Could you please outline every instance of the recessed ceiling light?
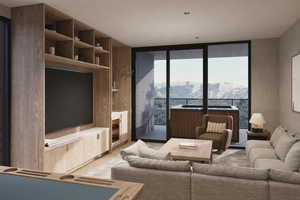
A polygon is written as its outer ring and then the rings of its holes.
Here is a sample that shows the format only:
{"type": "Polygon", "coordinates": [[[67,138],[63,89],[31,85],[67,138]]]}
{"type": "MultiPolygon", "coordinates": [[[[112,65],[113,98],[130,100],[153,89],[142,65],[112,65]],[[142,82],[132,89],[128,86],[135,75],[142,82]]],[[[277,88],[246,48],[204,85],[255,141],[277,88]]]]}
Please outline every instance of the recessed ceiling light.
{"type": "Polygon", "coordinates": [[[186,11],[185,10],[184,15],[190,15],[192,13],[188,11],[186,11]]]}

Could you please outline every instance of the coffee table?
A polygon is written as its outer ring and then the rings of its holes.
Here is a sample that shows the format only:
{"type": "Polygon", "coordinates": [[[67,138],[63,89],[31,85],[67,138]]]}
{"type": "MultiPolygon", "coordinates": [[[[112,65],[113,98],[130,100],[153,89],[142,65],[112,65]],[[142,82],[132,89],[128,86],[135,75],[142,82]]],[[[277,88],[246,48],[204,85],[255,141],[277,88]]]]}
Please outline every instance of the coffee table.
{"type": "Polygon", "coordinates": [[[167,152],[171,154],[172,159],[177,160],[186,160],[199,162],[210,163],[212,162],[212,141],[208,140],[191,139],[175,138],[170,138],[167,143],[163,145],[160,149],[160,151],[165,152],[167,152]],[[178,147],[180,143],[195,143],[198,147],[194,149],[187,149],[178,147]]]}

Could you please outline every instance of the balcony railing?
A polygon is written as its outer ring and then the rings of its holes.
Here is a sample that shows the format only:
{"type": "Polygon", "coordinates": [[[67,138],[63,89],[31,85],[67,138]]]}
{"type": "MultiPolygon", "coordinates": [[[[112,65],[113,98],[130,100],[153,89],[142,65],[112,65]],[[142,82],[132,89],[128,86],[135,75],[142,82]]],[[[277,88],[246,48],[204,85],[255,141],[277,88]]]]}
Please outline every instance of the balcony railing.
{"type": "MultiPolygon", "coordinates": [[[[247,129],[248,127],[248,107],[249,109],[248,103],[248,99],[241,99],[225,98],[221,99],[217,98],[211,98],[209,99],[208,100],[208,105],[211,106],[228,106],[230,105],[235,106],[239,109],[240,113],[240,128],[243,129],[247,129]]],[[[155,98],[154,101],[154,124],[157,125],[166,125],[166,98],[155,98]]],[[[170,98],[170,108],[174,106],[181,105],[187,105],[196,104],[200,105],[204,104],[202,99],[192,98],[170,98]]]]}

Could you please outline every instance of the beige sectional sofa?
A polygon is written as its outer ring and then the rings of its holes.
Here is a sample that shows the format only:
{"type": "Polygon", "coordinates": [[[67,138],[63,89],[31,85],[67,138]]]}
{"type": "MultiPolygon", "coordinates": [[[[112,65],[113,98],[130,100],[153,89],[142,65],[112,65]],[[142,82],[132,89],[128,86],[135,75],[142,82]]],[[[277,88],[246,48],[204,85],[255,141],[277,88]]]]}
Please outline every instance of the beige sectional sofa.
{"type": "Polygon", "coordinates": [[[144,183],[144,189],[139,199],[142,200],[242,200],[300,200],[300,142],[296,135],[288,133],[279,127],[272,136],[270,141],[249,141],[247,144],[246,152],[253,167],[249,168],[241,167],[232,167],[220,165],[211,165],[195,163],[191,163],[187,161],[176,161],[168,160],[168,156],[148,148],[144,143],[140,141],[121,151],[124,161],[111,169],[111,178],[121,180],[144,183]]]}
{"type": "Polygon", "coordinates": [[[146,168],[139,168],[131,166],[128,162],[124,161],[117,166],[113,167],[111,172],[113,179],[140,182],[145,184],[144,189],[139,199],[142,200],[234,200],[300,200],[300,174],[296,172],[291,172],[275,170],[234,167],[229,167],[216,165],[196,164],[192,164],[191,169],[186,171],[164,170],[146,168]]]}
{"type": "Polygon", "coordinates": [[[288,171],[299,171],[300,165],[300,139],[299,134],[291,133],[287,131],[281,127],[278,127],[274,132],[271,137],[270,141],[249,140],[246,145],[246,152],[249,160],[252,167],[256,168],[267,169],[274,169],[288,171]]]}

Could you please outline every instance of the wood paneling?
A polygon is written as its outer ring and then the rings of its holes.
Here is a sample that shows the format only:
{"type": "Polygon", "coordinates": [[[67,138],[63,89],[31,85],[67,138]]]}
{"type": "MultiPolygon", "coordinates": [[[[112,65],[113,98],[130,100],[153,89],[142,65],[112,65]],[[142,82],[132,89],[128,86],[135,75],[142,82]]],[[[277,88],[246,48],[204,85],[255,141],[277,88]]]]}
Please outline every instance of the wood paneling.
{"type": "Polygon", "coordinates": [[[128,131],[130,139],[131,141],[131,125],[132,105],[131,80],[132,82],[131,76],[132,72],[131,71],[131,48],[122,46],[118,46],[113,48],[113,81],[115,81],[117,89],[113,94],[113,110],[116,111],[128,111],[128,131]]]}
{"type": "MultiPolygon", "coordinates": [[[[94,111],[95,125],[98,127],[106,127],[110,128],[110,132],[111,134],[112,125],[111,121],[112,103],[112,70],[97,70],[94,74],[94,111]]],[[[109,53],[108,66],[110,66],[111,68],[112,63],[111,56],[109,53]]],[[[112,47],[111,45],[111,41],[109,38],[108,43],[109,43],[108,48],[110,52],[112,47]]],[[[110,136],[110,148],[111,150],[111,145],[112,139],[110,136]]]]}
{"type": "Polygon", "coordinates": [[[32,169],[43,169],[43,156],[45,129],[45,72],[44,49],[44,12],[43,5],[38,5],[15,8],[12,9],[12,96],[12,105],[11,146],[12,166],[29,168],[32,169]]]}

